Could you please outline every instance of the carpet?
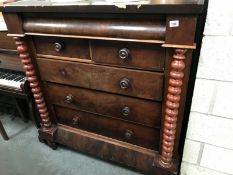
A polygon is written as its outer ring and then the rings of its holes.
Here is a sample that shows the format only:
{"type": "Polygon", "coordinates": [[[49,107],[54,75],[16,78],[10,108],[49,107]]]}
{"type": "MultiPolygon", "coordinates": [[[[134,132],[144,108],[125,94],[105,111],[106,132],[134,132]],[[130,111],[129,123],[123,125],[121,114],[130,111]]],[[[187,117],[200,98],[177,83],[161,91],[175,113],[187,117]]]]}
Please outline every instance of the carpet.
{"type": "Polygon", "coordinates": [[[34,126],[32,122],[24,123],[19,117],[15,117],[13,121],[9,114],[1,113],[0,118],[7,133],[10,139],[9,141],[4,141],[0,136],[0,175],[140,175],[140,173],[134,172],[129,169],[106,162],[80,153],[72,150],[65,147],[59,146],[57,150],[53,150],[44,144],[40,143],[38,140],[38,135],[37,130],[34,126]]]}

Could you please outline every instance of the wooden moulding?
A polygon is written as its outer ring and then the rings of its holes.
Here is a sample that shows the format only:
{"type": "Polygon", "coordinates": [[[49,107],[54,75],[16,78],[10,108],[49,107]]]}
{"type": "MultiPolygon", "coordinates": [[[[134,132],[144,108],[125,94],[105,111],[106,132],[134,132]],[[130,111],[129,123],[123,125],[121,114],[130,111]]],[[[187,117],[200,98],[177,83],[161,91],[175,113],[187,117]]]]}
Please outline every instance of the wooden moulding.
{"type": "Polygon", "coordinates": [[[170,48],[174,48],[187,49],[196,49],[196,44],[195,43],[192,45],[184,45],[170,44],[162,44],[162,47],[170,48]]]}
{"type": "MultiPolygon", "coordinates": [[[[41,33],[30,32],[26,32],[25,35],[37,36],[41,36],[56,37],[72,38],[81,39],[90,39],[97,40],[116,41],[134,42],[143,43],[160,44],[162,44],[165,42],[162,40],[154,40],[150,39],[152,40],[146,39],[140,39],[130,38],[132,39],[122,38],[106,37],[100,37],[90,36],[74,35],[55,34],[41,33]]],[[[17,36],[19,35],[12,34],[8,34],[8,36],[17,36]]]]}
{"type": "Polygon", "coordinates": [[[38,57],[50,59],[60,60],[69,61],[77,62],[86,63],[91,63],[89,64],[94,63],[92,60],[84,59],[77,58],[67,57],[57,56],[51,55],[37,54],[38,57]]]}
{"type": "Polygon", "coordinates": [[[103,159],[122,164],[146,173],[150,173],[164,175],[174,175],[177,171],[177,166],[173,166],[176,168],[171,170],[166,168],[166,171],[160,166],[156,160],[160,158],[158,152],[148,149],[143,148],[138,146],[123,142],[103,136],[99,135],[89,132],[73,128],[62,124],[58,124],[57,129],[55,136],[55,141],[60,144],[69,146],[79,151],[93,155],[103,159]]]}

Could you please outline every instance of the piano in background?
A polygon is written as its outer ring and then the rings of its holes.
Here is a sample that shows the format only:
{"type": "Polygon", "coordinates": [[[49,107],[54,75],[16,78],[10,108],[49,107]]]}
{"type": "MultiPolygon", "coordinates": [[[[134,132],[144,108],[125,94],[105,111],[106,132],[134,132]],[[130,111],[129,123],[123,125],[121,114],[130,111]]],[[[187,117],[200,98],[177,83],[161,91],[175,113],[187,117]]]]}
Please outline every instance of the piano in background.
{"type": "MultiPolygon", "coordinates": [[[[5,96],[10,96],[12,100],[10,100],[16,107],[21,118],[26,122],[30,117],[35,123],[36,127],[40,127],[40,122],[38,121],[38,117],[36,117],[36,114],[34,100],[27,80],[24,72],[22,63],[18,57],[18,53],[17,53],[15,44],[12,38],[7,36],[7,31],[4,20],[2,19],[0,14],[0,96],[4,95],[5,96]]],[[[1,103],[9,103],[9,97],[7,101],[1,101],[1,103]]]]}

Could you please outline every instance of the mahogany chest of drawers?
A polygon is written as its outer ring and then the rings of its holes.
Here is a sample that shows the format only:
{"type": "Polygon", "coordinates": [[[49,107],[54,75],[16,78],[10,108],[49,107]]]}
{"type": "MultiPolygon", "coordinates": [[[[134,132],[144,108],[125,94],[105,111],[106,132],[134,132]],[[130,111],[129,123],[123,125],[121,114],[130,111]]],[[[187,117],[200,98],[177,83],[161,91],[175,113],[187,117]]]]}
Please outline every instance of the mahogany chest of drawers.
{"type": "Polygon", "coordinates": [[[39,139],[55,149],[59,143],[101,158],[107,160],[123,164],[137,169],[146,173],[163,174],[176,174],[179,162],[179,155],[178,150],[182,124],[192,53],[196,46],[195,41],[196,23],[198,15],[202,13],[203,1],[153,1],[145,5],[127,5],[125,9],[112,5],[86,5],[76,4],[64,6],[39,1],[33,6],[28,2],[19,2],[6,6],[2,9],[9,31],[9,35],[14,37],[23,64],[42,120],[42,126],[39,130],[39,139]]]}

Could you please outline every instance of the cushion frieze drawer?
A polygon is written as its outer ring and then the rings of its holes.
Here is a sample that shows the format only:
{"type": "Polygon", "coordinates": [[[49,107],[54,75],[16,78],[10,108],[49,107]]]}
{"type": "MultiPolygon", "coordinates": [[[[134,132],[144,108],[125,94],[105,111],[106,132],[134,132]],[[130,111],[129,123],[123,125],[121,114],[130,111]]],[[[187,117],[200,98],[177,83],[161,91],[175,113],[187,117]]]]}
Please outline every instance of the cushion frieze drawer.
{"type": "Polygon", "coordinates": [[[122,141],[128,142],[136,145],[145,147],[151,149],[157,150],[160,136],[159,133],[159,129],[155,129],[125,122],[117,119],[109,118],[81,111],[69,109],[61,107],[55,106],[55,111],[57,115],[57,118],[59,123],[68,125],[77,128],[92,132],[109,137],[121,140],[122,141]]]}
{"type": "Polygon", "coordinates": [[[142,98],[147,99],[160,101],[162,98],[162,93],[164,77],[163,73],[150,72],[146,71],[133,70],[127,69],[96,65],[84,63],[78,63],[65,61],[61,61],[48,59],[38,58],[37,61],[42,79],[47,81],[81,87],[98,90],[114,93],[142,98]]]}
{"type": "Polygon", "coordinates": [[[49,100],[54,104],[71,108],[77,109],[108,116],[122,119],[135,122],[152,127],[156,127],[156,128],[160,127],[161,113],[162,106],[161,103],[129,97],[100,92],[81,88],[77,88],[61,85],[50,83],[46,83],[46,95],[49,100]]]}
{"type": "Polygon", "coordinates": [[[38,55],[48,55],[60,57],[67,57],[81,59],[90,59],[89,45],[89,41],[84,39],[73,39],[69,38],[51,37],[35,36],[33,37],[36,49],[38,55]]]}
{"type": "Polygon", "coordinates": [[[166,27],[166,23],[163,17],[158,16],[153,19],[143,20],[138,21],[134,19],[125,20],[119,19],[94,19],[72,18],[74,17],[68,18],[39,18],[41,19],[35,18],[29,18],[25,19],[23,28],[26,32],[33,33],[43,33],[56,35],[60,35],[64,36],[65,35],[78,36],[112,38],[119,38],[136,39],[153,40],[157,40],[162,41],[165,39],[166,27]],[[134,30],[139,28],[144,30],[134,30]],[[54,25],[51,28],[51,22],[54,25]]]}
{"type": "Polygon", "coordinates": [[[97,63],[103,64],[114,65],[125,67],[129,67],[143,69],[158,71],[163,71],[164,69],[165,49],[160,46],[162,45],[156,44],[137,43],[131,42],[106,41],[94,40],[92,42],[91,40],[92,59],[97,63]]]}

